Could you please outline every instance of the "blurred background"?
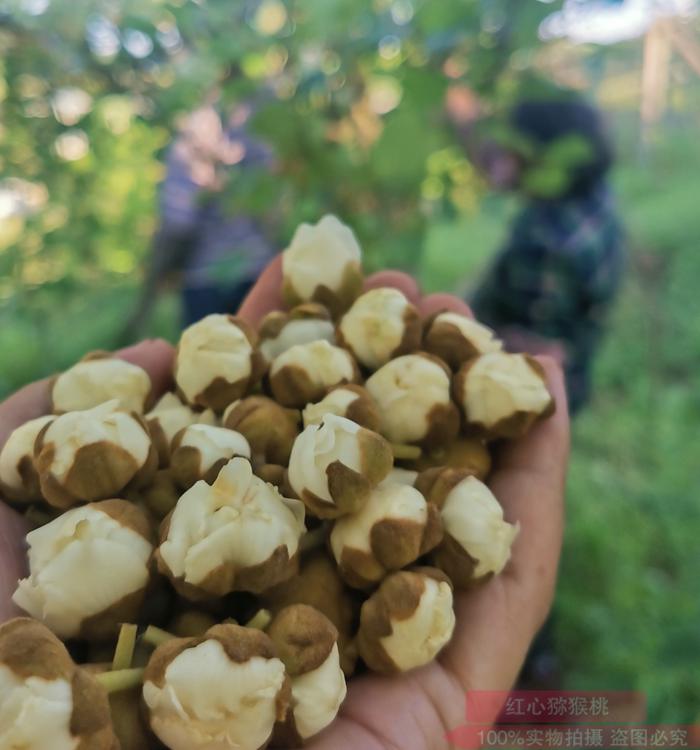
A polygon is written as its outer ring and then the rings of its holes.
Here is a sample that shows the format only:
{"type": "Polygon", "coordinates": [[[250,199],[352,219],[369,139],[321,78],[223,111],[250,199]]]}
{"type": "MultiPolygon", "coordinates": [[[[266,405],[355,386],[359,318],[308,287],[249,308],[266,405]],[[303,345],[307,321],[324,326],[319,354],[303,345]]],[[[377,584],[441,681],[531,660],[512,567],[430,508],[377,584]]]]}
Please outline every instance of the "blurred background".
{"type": "MultiPolygon", "coordinates": [[[[363,245],[370,270],[390,265],[418,274],[425,288],[468,295],[505,241],[522,196],[492,190],[465,143],[475,118],[496,117],[524,92],[554,83],[587,94],[602,108],[614,135],[617,157],[611,180],[627,238],[627,269],[593,373],[592,400],[575,421],[566,542],[553,635],[567,688],[647,691],[651,721],[691,721],[700,718],[700,480],[698,471],[700,412],[700,18],[693,0],[237,0],[0,0],[0,396],[33,379],[67,366],[91,349],[115,347],[139,335],[161,335],[175,341],[181,324],[180,287],[188,281],[175,261],[157,263],[164,216],[177,229],[194,205],[177,173],[178,148],[189,149],[189,180],[202,195],[215,190],[220,209],[240,216],[271,249],[283,249],[298,223],[332,211],[353,227],[363,245]],[[159,210],[159,188],[167,166],[176,174],[159,210]]],[[[221,264],[218,274],[236,284],[241,271],[235,260],[221,264]]]]}

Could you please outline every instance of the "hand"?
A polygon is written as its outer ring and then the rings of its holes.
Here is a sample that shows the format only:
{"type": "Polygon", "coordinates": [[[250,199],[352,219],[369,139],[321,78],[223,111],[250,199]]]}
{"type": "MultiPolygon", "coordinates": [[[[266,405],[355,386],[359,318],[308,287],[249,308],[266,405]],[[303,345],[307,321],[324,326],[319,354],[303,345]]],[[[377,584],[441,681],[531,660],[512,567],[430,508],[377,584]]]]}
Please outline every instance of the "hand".
{"type": "MultiPolygon", "coordinates": [[[[446,733],[465,723],[465,699],[467,690],[507,690],[512,687],[533,638],[545,620],[553,598],[563,530],[563,498],[569,446],[568,419],[562,373],[553,360],[539,356],[558,406],[554,416],[536,426],[525,439],[505,445],[496,457],[489,485],[503,506],[507,521],[520,523],[521,529],[513,548],[512,558],[503,573],[471,592],[456,594],[457,624],[453,641],[434,663],[399,677],[363,676],[352,681],[337,721],[306,747],[310,750],[447,750],[446,733]]],[[[421,297],[417,283],[408,275],[386,270],[366,279],[366,288],[389,286],[399,288],[427,316],[444,309],[471,315],[466,303],[445,293],[421,297]]],[[[256,324],[268,311],[281,307],[281,267],[278,260],[268,267],[240,309],[241,315],[256,324]]]]}
{"type": "MultiPolygon", "coordinates": [[[[568,448],[568,420],[561,372],[551,360],[542,358],[558,407],[555,416],[534,428],[525,440],[511,443],[498,454],[489,484],[504,507],[507,520],[520,523],[522,529],[514,545],[512,559],[503,573],[479,588],[456,596],[457,626],[452,643],[433,664],[398,677],[363,676],[351,682],[347,699],[336,722],[307,747],[312,750],[350,750],[359,746],[365,750],[447,750],[446,733],[464,722],[465,693],[469,690],[507,690],[513,685],[530,643],[548,613],[553,596],[563,529],[563,500],[568,448]]],[[[10,600],[18,578],[24,574],[23,518],[0,503],[0,621],[17,614],[10,600]]],[[[49,411],[47,380],[25,387],[0,405],[0,447],[15,426],[49,411]]],[[[426,316],[443,309],[470,314],[464,302],[443,293],[423,297],[411,276],[387,270],[367,279],[366,287],[393,286],[400,289],[426,316]]],[[[255,325],[268,312],[281,307],[281,265],[278,258],[265,270],[238,313],[255,325]]],[[[158,394],[169,388],[173,349],[162,341],[148,341],[117,353],[121,357],[143,366],[151,376],[158,394]]]]}
{"type": "Polygon", "coordinates": [[[562,368],[566,365],[567,356],[565,343],[559,339],[546,338],[530,331],[517,327],[511,327],[497,331],[504,342],[506,349],[513,352],[526,352],[533,355],[544,355],[552,359],[562,368]]]}
{"type": "MultiPolygon", "coordinates": [[[[23,517],[0,500],[0,623],[21,613],[11,601],[18,579],[26,575],[26,555],[24,537],[28,529],[23,517]]],[[[0,449],[13,430],[25,422],[50,412],[49,380],[45,379],[26,386],[0,404],[0,449]]],[[[119,357],[142,367],[150,374],[155,395],[159,396],[172,385],[172,367],[174,348],[163,340],[149,340],[116,352],[119,357]]]]}

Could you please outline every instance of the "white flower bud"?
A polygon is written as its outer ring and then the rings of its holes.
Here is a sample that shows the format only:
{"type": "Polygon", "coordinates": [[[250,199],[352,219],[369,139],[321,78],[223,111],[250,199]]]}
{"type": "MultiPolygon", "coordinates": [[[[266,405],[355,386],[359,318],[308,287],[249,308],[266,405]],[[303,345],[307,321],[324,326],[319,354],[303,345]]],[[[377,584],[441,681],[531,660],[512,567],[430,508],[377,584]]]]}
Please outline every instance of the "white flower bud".
{"type": "Polygon", "coordinates": [[[136,617],[149,577],[148,565],[152,551],[149,523],[142,511],[125,500],[109,500],[72,509],[27,535],[30,575],[19,583],[12,600],[33,617],[43,622],[62,639],[80,636],[109,637],[115,633],[119,622],[136,617]]]}
{"type": "Polygon", "coordinates": [[[363,588],[382,580],[389,571],[398,570],[409,565],[438,544],[442,536],[439,513],[434,506],[429,506],[422,494],[407,484],[383,483],[372,491],[364,507],[357,512],[340,518],[334,525],[330,537],[331,550],[342,574],[349,585],[363,588]]]}
{"type": "Polygon", "coordinates": [[[302,413],[305,427],[314,424],[320,424],[326,415],[330,414],[347,418],[356,423],[373,431],[378,431],[380,427],[380,416],[376,405],[366,389],[356,384],[349,384],[335,387],[322,399],[316,403],[309,403],[302,413]]]}
{"type": "Polygon", "coordinates": [[[261,323],[258,332],[260,340],[260,351],[268,364],[278,356],[293,346],[319,340],[324,340],[335,345],[335,328],[331,320],[329,312],[321,305],[309,303],[294,308],[289,312],[273,311],[266,316],[261,323]]]}
{"type": "Polygon", "coordinates": [[[52,422],[55,417],[50,415],[37,418],[29,421],[14,430],[0,450],[0,490],[11,500],[31,502],[42,498],[38,479],[34,466],[34,446],[38,435],[44,427],[52,422]]]}
{"type": "Polygon", "coordinates": [[[263,603],[276,615],[283,609],[292,605],[304,604],[319,611],[329,619],[338,631],[338,640],[341,666],[346,676],[350,676],[354,671],[357,655],[353,640],[356,632],[356,620],[359,615],[359,604],[354,596],[345,586],[338,572],[336,564],[323,548],[304,555],[301,562],[299,574],[264,593],[263,603]]]}
{"type": "Polygon", "coordinates": [[[305,427],[312,425],[319,425],[328,414],[345,417],[351,404],[360,397],[358,393],[349,389],[343,387],[334,389],[318,403],[311,403],[307,405],[302,414],[305,427]]]}
{"type": "Polygon", "coordinates": [[[212,486],[199,481],[180,498],[161,532],[162,541],[157,553],[159,569],[173,580],[174,585],[185,595],[194,598],[221,596],[234,590],[244,590],[258,593],[295,574],[299,539],[305,530],[303,505],[300,501],[283,498],[273,486],[254,476],[248,460],[238,457],[229,461],[221,470],[212,486]]]}
{"type": "Polygon", "coordinates": [[[274,655],[274,648],[268,637],[260,631],[232,625],[219,625],[211,628],[203,637],[171,641],[154,652],[144,674],[143,698],[148,711],[150,726],[158,738],[171,750],[258,750],[266,745],[277,722],[285,719],[289,701],[289,682],[283,662],[274,655]]]}
{"type": "Polygon", "coordinates": [[[356,364],[350,353],[340,347],[334,346],[325,341],[316,341],[293,346],[275,359],[271,365],[269,379],[272,392],[276,400],[284,406],[300,408],[311,402],[317,401],[323,396],[327,389],[338,384],[357,381],[359,375],[356,364]]]}
{"type": "Polygon", "coordinates": [[[245,436],[250,446],[255,464],[269,463],[287,466],[293,443],[299,433],[299,411],[284,408],[271,399],[261,396],[251,396],[234,403],[224,414],[223,424],[230,430],[235,430],[245,436]]]}
{"type": "Polygon", "coordinates": [[[371,489],[381,482],[391,469],[393,458],[389,444],[380,436],[344,418],[328,414],[320,425],[310,425],[297,438],[292,449],[288,473],[290,485],[311,511],[319,517],[330,518],[358,510],[364,505],[371,489]]]}
{"type": "Polygon", "coordinates": [[[302,604],[295,604],[282,609],[274,618],[268,628],[267,633],[274,643],[278,656],[282,660],[291,679],[292,707],[285,725],[277,728],[273,742],[276,746],[295,746],[317,734],[334,720],[346,694],[346,682],[340,663],[338,644],[338,631],[329,619],[315,608],[302,604]]]}
{"type": "Polygon", "coordinates": [[[425,350],[439,357],[455,370],[459,368],[466,360],[484,353],[500,351],[503,347],[502,342],[496,338],[492,330],[467,316],[452,312],[442,312],[435,316],[427,327],[424,344],[425,350]]]}
{"type": "Polygon", "coordinates": [[[70,728],[73,711],[73,697],[71,685],[64,677],[51,680],[35,678],[23,679],[4,666],[0,665],[0,698],[3,716],[3,726],[0,730],[0,746],[4,748],[30,748],[34,750],[75,750],[78,739],[72,735],[70,728]]]}
{"type": "Polygon", "coordinates": [[[488,487],[475,477],[462,470],[443,469],[424,472],[419,481],[419,487],[431,503],[440,509],[445,534],[445,538],[433,554],[434,564],[445,572],[456,586],[466,588],[489,575],[497,575],[502,571],[510,557],[512,545],[519,531],[519,524],[510,524],[504,520],[503,509],[488,487]]]}
{"type": "Polygon", "coordinates": [[[75,665],[62,643],[40,623],[27,618],[16,618],[0,626],[0,747],[6,750],[71,750],[86,748],[93,750],[114,750],[118,745],[111,723],[109,705],[106,693],[88,673],[75,665]]]}
{"type": "Polygon", "coordinates": [[[243,396],[258,379],[262,371],[262,359],[256,348],[257,338],[251,328],[241,319],[229,315],[211,314],[183,330],[178,346],[175,365],[175,379],[178,387],[189,403],[220,411],[233,401],[243,396]]]}
{"type": "Polygon", "coordinates": [[[360,363],[371,370],[375,370],[399,355],[418,350],[421,342],[421,320],[417,309],[410,303],[402,292],[393,288],[377,288],[364,293],[355,301],[350,309],[343,317],[338,328],[339,341],[351,351],[360,363]]]}
{"type": "Polygon", "coordinates": [[[426,354],[409,354],[390,361],[368,379],[365,386],[378,405],[382,422],[381,432],[394,443],[425,443],[434,444],[449,443],[457,434],[459,427],[459,414],[450,397],[451,379],[446,367],[441,361],[426,354]]]}
{"type": "Polygon", "coordinates": [[[181,487],[188,488],[201,479],[212,482],[225,463],[235,456],[241,456],[247,459],[251,458],[251,449],[245,437],[236,431],[221,427],[199,424],[194,424],[186,427],[177,434],[172,444],[171,469],[172,475],[181,487]]]}
{"type": "Polygon", "coordinates": [[[53,411],[59,413],[89,409],[116,398],[121,409],[142,414],[152,388],[151,380],[147,372],[140,367],[124,360],[107,355],[96,358],[89,358],[79,362],[54,379],[51,389],[51,396],[53,411]]]}
{"type": "Polygon", "coordinates": [[[325,305],[335,314],[344,311],[360,292],[362,282],[361,249],[351,229],[331,215],[325,215],[315,226],[304,223],[298,226],[290,244],[282,255],[283,294],[287,303],[292,306],[302,302],[315,301],[325,305]]]}
{"type": "Polygon", "coordinates": [[[292,695],[294,703],[294,718],[297,730],[302,739],[307,739],[317,734],[334,720],[337,715],[340,706],[346,695],[346,685],[343,673],[340,667],[339,650],[336,642],[325,661],[317,669],[292,679],[292,695]]]}
{"type": "Polygon", "coordinates": [[[110,401],[88,410],[67,413],[57,417],[39,434],[35,446],[35,467],[39,476],[42,493],[48,503],[64,509],[81,501],[93,501],[117,496],[132,480],[148,477],[156,470],[157,458],[147,429],[139,416],[119,411],[118,401],[110,401]]]}
{"type": "Polygon", "coordinates": [[[489,474],[492,462],[489,450],[482,439],[475,437],[460,436],[450,444],[423,453],[419,458],[411,462],[411,466],[420,472],[435,468],[442,468],[446,467],[467,470],[479,479],[484,480],[489,474]]]}
{"type": "Polygon", "coordinates": [[[167,465],[170,455],[170,446],[175,435],[184,428],[192,424],[200,424],[216,426],[217,422],[216,416],[210,408],[199,413],[180,401],[174,393],[169,392],[164,394],[151,411],[144,416],[157,448],[162,465],[167,465]]]}
{"type": "Polygon", "coordinates": [[[361,657],[372,670],[388,674],[407,671],[430,663],[451,639],[455,625],[452,590],[449,581],[440,571],[429,568],[417,568],[412,570],[395,573],[385,579],[377,591],[363,604],[358,641],[361,657]]]}
{"type": "Polygon", "coordinates": [[[538,361],[528,355],[493,352],[466,362],[455,378],[455,394],[464,411],[468,427],[488,437],[505,437],[514,438],[524,435],[536,421],[550,415],[554,409],[554,403],[547,386],[544,371],[538,361]]]}

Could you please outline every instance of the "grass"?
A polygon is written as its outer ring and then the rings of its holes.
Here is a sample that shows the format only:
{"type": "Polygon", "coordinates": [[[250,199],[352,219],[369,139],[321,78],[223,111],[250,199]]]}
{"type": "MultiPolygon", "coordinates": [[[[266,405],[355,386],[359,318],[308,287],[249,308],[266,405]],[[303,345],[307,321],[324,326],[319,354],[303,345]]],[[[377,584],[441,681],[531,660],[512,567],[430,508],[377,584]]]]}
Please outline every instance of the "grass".
{"type": "MultiPolygon", "coordinates": [[[[696,185],[700,155],[691,140],[659,147],[645,165],[630,159],[616,177],[622,207],[630,232],[630,260],[627,280],[596,368],[594,402],[574,425],[574,447],[567,498],[568,520],[557,603],[556,636],[569,688],[598,690],[635,689],[648,693],[650,721],[691,721],[698,718],[700,646],[700,486],[698,429],[700,425],[700,318],[700,210],[696,185]]],[[[109,347],[136,291],[122,286],[80,291],[71,295],[45,288],[18,297],[0,307],[0,395],[25,382],[69,365],[89,349],[109,347]]],[[[426,289],[463,291],[471,284],[501,237],[512,205],[494,199],[474,219],[432,224],[426,240],[420,274],[426,289]]],[[[148,333],[176,337],[176,300],[171,294],[161,301],[148,333]]]]}

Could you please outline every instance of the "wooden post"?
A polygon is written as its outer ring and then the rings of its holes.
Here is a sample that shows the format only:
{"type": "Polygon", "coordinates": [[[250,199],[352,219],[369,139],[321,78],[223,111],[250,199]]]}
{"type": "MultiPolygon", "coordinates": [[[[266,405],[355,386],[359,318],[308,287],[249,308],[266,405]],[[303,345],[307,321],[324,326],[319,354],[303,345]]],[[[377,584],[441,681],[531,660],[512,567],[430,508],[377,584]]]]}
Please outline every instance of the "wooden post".
{"type": "Polygon", "coordinates": [[[644,148],[649,145],[656,125],[662,118],[666,107],[671,59],[671,45],[670,22],[665,19],[659,19],[653,23],[646,35],[644,45],[644,57],[642,77],[642,95],[641,108],[642,144],[644,148]]]}

